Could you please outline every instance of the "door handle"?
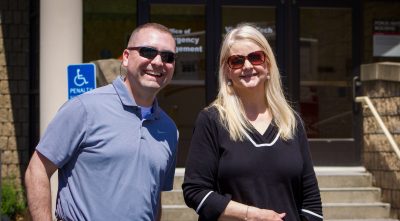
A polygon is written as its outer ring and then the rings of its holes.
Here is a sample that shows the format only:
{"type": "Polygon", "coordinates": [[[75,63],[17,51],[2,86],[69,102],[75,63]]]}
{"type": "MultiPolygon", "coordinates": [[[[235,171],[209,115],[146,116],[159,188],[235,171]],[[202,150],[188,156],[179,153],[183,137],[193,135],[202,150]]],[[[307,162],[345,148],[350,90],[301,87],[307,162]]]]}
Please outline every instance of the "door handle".
{"type": "Polygon", "coordinates": [[[360,86],[361,88],[362,83],[359,78],[359,76],[354,76],[353,78],[352,85],[353,99],[354,103],[357,96],[357,91],[358,93],[360,86]]]}

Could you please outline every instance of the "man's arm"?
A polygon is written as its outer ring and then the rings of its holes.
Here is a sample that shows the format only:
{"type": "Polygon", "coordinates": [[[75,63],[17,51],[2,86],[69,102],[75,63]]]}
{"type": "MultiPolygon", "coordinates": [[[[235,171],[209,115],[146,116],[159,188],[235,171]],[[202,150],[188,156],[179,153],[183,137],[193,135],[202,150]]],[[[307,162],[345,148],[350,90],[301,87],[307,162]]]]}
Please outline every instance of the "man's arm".
{"type": "Polygon", "coordinates": [[[51,202],[50,179],[51,175],[57,170],[57,166],[52,163],[52,162],[42,155],[39,152],[35,151],[31,159],[25,174],[25,181],[28,203],[29,208],[33,221],[52,221],[51,208],[51,202]]]}

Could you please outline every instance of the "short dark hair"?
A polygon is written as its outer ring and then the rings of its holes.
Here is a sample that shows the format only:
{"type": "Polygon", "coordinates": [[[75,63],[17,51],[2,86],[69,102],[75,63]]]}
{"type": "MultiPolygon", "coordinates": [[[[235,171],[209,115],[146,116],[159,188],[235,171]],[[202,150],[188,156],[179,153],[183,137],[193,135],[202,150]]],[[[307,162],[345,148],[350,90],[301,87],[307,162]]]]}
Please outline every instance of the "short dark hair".
{"type": "Polygon", "coordinates": [[[157,30],[161,32],[169,34],[173,37],[172,32],[165,26],[161,24],[157,23],[145,23],[135,28],[131,34],[131,35],[128,42],[128,47],[131,41],[132,42],[138,32],[139,32],[143,29],[144,29],[148,28],[157,30]]]}

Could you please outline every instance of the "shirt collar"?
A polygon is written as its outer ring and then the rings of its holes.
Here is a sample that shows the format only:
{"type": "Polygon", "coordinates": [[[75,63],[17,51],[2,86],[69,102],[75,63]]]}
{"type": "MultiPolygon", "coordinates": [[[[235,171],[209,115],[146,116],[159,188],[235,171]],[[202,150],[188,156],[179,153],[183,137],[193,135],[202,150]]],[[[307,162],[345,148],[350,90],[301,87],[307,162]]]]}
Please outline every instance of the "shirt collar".
{"type": "MultiPolygon", "coordinates": [[[[126,106],[139,107],[135,101],[133,97],[129,92],[124,83],[122,77],[118,76],[112,83],[116,91],[116,92],[120,99],[122,104],[126,106]]],[[[146,119],[158,119],[160,112],[160,108],[159,108],[157,99],[155,99],[152,105],[152,114],[146,119]]]]}

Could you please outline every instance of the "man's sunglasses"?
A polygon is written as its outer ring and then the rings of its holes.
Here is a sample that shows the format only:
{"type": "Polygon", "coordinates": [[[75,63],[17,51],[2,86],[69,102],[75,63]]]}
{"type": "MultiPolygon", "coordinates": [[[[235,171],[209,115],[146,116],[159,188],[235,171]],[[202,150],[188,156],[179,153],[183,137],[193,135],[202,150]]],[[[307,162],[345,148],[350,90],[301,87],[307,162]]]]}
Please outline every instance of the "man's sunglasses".
{"type": "Polygon", "coordinates": [[[138,51],[140,56],[151,60],[155,58],[158,55],[162,56],[161,57],[162,62],[167,63],[172,63],[175,61],[176,55],[174,52],[168,51],[158,51],[157,49],[150,47],[129,47],[126,49],[131,50],[136,50],[138,51]]]}
{"type": "Polygon", "coordinates": [[[264,63],[266,58],[266,54],[262,51],[256,51],[250,53],[246,56],[240,55],[233,55],[228,57],[227,62],[228,66],[232,69],[239,69],[243,67],[246,59],[253,65],[260,65],[264,63]]]}

